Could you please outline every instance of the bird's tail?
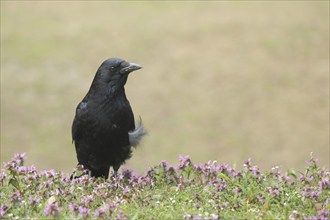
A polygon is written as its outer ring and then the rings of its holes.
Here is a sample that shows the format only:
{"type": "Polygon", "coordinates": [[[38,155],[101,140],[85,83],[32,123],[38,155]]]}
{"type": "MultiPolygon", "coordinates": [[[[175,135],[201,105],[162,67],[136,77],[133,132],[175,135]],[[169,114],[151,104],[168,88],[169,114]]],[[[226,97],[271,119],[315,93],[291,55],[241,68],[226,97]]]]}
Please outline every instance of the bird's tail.
{"type": "Polygon", "coordinates": [[[139,117],[139,121],[137,126],[136,126],[134,130],[128,132],[129,137],[129,141],[130,145],[134,147],[138,146],[143,136],[147,134],[147,132],[144,128],[141,117],[139,117]]]}

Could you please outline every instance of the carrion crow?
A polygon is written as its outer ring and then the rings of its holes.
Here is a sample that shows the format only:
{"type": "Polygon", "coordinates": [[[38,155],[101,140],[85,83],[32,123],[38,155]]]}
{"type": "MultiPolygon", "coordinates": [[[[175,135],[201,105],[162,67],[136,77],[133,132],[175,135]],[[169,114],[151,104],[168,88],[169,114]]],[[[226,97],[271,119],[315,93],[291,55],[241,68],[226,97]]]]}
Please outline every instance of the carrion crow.
{"type": "Polygon", "coordinates": [[[72,126],[72,136],[75,147],[79,166],[83,165],[84,167],[92,177],[99,177],[108,178],[110,166],[114,168],[114,176],[116,176],[119,168],[125,161],[131,157],[132,151],[132,147],[136,147],[146,132],[143,126],[141,117],[136,127],[133,113],[129,102],[126,97],[124,86],[126,84],[129,73],[142,68],[140,65],[128,62],[119,58],[112,58],[104,61],[98,69],[89,90],[83,100],[78,104],[72,126]]]}

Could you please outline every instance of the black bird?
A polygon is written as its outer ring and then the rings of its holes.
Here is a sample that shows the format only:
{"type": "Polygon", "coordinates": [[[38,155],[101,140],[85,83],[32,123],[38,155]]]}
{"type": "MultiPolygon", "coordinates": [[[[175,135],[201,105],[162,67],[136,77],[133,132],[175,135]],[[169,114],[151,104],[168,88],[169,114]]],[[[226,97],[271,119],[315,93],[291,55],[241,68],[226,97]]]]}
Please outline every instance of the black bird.
{"type": "Polygon", "coordinates": [[[146,132],[142,124],[141,117],[137,126],[135,126],[134,116],[129,102],[126,97],[124,86],[126,84],[129,73],[142,68],[140,65],[128,62],[119,58],[112,58],[104,61],[98,69],[88,92],[84,98],[78,105],[72,127],[72,136],[75,146],[79,165],[83,165],[84,167],[92,177],[99,177],[108,178],[110,166],[114,168],[114,176],[116,176],[119,168],[125,161],[131,157],[132,151],[131,147],[136,147],[146,132]]]}

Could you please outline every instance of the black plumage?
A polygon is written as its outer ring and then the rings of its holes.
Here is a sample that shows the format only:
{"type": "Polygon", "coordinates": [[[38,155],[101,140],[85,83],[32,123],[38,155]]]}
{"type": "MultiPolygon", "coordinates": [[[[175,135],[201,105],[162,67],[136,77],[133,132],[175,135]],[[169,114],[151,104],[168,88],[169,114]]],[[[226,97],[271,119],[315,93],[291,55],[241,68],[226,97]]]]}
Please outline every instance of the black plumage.
{"type": "Polygon", "coordinates": [[[134,116],[129,102],[126,97],[124,86],[130,73],[141,68],[138,64],[130,63],[124,60],[117,58],[112,58],[103,62],[96,73],[94,79],[88,92],[84,98],[78,105],[72,127],[72,136],[76,149],[78,164],[83,165],[88,171],[91,176],[108,178],[110,166],[114,168],[114,175],[116,175],[119,168],[125,161],[131,157],[132,148],[138,145],[141,139],[146,133],[142,124],[141,117],[137,126],[135,126],[134,116]]]}

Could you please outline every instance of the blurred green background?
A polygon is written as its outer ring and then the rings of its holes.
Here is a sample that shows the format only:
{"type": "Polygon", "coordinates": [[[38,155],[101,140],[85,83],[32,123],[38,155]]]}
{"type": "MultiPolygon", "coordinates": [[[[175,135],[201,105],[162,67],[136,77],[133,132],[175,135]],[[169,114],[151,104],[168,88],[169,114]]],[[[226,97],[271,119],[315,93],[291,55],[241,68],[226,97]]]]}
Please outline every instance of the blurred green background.
{"type": "Polygon", "coordinates": [[[190,155],[194,162],[213,160],[241,166],[242,161],[250,157],[264,170],[279,164],[283,169],[294,167],[301,170],[311,151],[322,166],[329,167],[329,1],[259,2],[152,2],[26,1],[1,1],[1,162],[8,161],[15,152],[27,152],[27,164],[34,164],[39,169],[55,169],[70,173],[77,163],[74,148],[71,142],[71,126],[76,106],[85,95],[100,63],[110,57],[120,57],[140,64],[145,68],[132,74],[126,86],[126,92],[136,117],[140,114],[149,133],[125,167],[141,172],[165,159],[176,165],[179,154],[190,155]]]}

